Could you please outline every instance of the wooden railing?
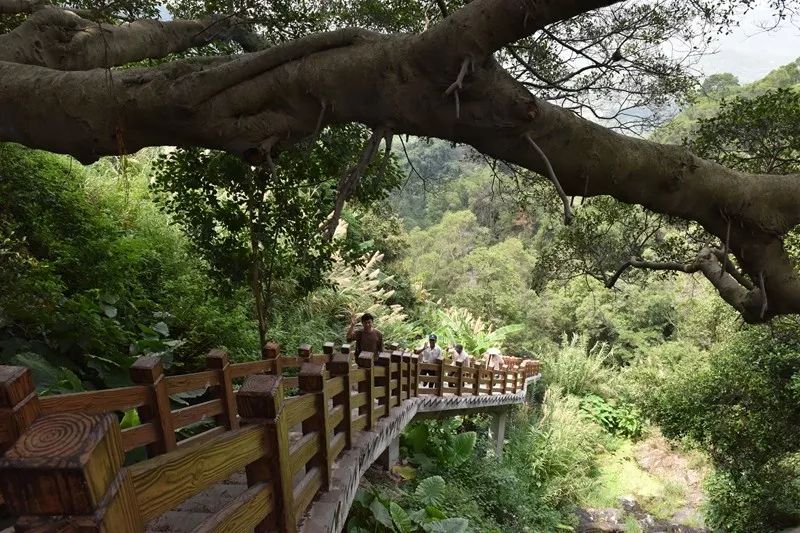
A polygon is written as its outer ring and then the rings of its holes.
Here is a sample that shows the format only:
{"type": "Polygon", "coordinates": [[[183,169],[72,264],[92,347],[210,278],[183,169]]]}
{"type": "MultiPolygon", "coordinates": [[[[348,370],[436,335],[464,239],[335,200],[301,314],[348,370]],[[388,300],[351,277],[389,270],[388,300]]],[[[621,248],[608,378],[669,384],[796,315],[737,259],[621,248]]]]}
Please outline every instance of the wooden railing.
{"type": "Polygon", "coordinates": [[[538,362],[529,362],[525,367],[495,371],[447,364],[423,364],[411,352],[362,353],[355,366],[347,344],[335,355],[329,342],[321,355],[312,355],[309,346],[300,347],[298,357],[279,357],[277,345],[269,347],[262,361],[230,364],[224,351],[212,351],[207,358],[208,371],[178,376],[165,376],[158,357],[140,358],[130,370],[135,386],[101,391],[38,397],[28,369],[0,366],[0,452],[0,488],[11,513],[17,517],[17,531],[142,531],[146,523],[244,468],[249,489],[197,527],[194,531],[293,531],[316,496],[329,488],[333,464],[361,432],[371,429],[406,400],[422,396],[477,396],[519,394],[530,378],[538,373],[538,362]],[[172,410],[170,395],[207,388],[202,402],[172,410]],[[213,421],[213,427],[193,437],[177,440],[176,430],[202,420],[213,421]],[[120,431],[118,413],[136,408],[142,424],[120,431]],[[149,459],[124,467],[126,453],[145,446],[149,459]],[[295,377],[282,375],[285,369],[300,369],[295,377]],[[235,382],[246,377],[238,391],[235,382]],[[297,395],[287,394],[288,389],[297,389],[297,395]]]}

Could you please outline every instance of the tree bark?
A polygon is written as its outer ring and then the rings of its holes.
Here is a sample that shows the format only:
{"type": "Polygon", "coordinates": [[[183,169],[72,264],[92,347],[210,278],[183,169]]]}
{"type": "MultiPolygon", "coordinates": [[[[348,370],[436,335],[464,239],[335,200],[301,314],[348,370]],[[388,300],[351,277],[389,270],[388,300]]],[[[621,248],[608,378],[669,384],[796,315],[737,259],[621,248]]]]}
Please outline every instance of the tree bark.
{"type": "MultiPolygon", "coordinates": [[[[730,243],[728,247],[751,280],[763,280],[766,294],[753,282],[734,298],[745,320],[757,321],[779,314],[800,312],[800,278],[782,246],[782,237],[800,222],[800,176],[754,175],[737,172],[698,157],[683,148],[620,135],[537,98],[493,61],[492,52],[553,22],[616,2],[564,0],[474,0],[422,35],[384,35],[353,28],[311,35],[261,51],[237,56],[178,61],[147,69],[65,71],[17,60],[0,62],[0,139],[76,156],[85,163],[107,155],[158,145],[200,146],[236,152],[251,161],[273,157],[285,146],[314,135],[320,126],[353,122],[402,134],[436,137],[473,146],[482,153],[546,175],[549,160],[566,196],[610,195],[623,202],[636,203],[656,212],[699,222],[708,232],[730,243]]],[[[157,48],[161,52],[186,41],[185,35],[157,48]]],[[[87,52],[88,64],[101,61],[87,52]]],[[[128,60],[122,52],[114,61],[128,60]]]]}

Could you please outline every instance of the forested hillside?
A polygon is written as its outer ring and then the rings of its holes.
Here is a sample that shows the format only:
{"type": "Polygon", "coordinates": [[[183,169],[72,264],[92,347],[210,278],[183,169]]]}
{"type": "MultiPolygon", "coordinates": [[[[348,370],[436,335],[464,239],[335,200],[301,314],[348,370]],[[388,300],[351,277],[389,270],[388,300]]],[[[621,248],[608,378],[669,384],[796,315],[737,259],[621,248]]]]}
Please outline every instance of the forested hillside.
{"type": "MultiPolygon", "coordinates": [[[[488,439],[488,419],[460,417],[416,424],[403,436],[404,465],[365,484],[351,515],[350,531],[570,531],[590,509],[613,509],[628,531],[640,531],[644,522],[736,532],[773,531],[800,523],[800,325],[795,315],[748,326],[698,270],[648,273],[630,268],[658,260],[685,261],[687,249],[710,238],[700,227],[604,197],[570,197],[576,221],[565,227],[562,207],[545,180],[445,141],[413,137],[371,163],[354,196],[339,205],[335,187],[368,136],[363,129],[326,128],[326,141],[288,153],[275,180],[268,183],[261,168],[214,151],[152,149],[83,166],[74,159],[3,143],[0,152],[0,363],[31,366],[42,392],[51,394],[126,385],[130,363],[142,354],[160,354],[171,374],[198,368],[209,349],[223,346],[236,361],[258,359],[264,340],[276,340],[290,352],[303,343],[343,342],[350,319],[370,311],[386,340],[416,347],[432,332],[443,346],[460,343],[476,358],[495,345],[509,354],[542,359],[543,380],[534,391],[538,404],[516,411],[503,458],[496,457],[488,439]],[[327,240],[330,204],[342,210],[327,240]],[[622,496],[633,496],[635,504],[620,505],[622,496]]],[[[795,61],[753,84],[741,86],[729,75],[709,76],[691,105],[655,135],[672,143],[686,141],[709,156],[748,170],[762,160],[787,172],[800,167],[797,93],[800,63],[795,61]],[[764,154],[739,143],[756,127],[768,128],[778,147],[764,154]],[[743,107],[760,111],[752,116],[739,112],[743,107]]],[[[799,252],[796,235],[785,243],[795,262],[799,252]]]]}

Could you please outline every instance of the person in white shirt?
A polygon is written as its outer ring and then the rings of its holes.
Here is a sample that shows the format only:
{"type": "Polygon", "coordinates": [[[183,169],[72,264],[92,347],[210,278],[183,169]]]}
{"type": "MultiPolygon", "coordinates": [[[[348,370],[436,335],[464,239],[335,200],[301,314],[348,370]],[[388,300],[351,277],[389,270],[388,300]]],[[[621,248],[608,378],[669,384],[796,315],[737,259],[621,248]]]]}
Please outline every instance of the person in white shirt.
{"type": "Polygon", "coordinates": [[[484,361],[487,369],[497,370],[501,369],[503,363],[503,359],[499,349],[495,347],[491,347],[493,348],[489,348],[485,354],[484,361]]]}
{"type": "MultiPolygon", "coordinates": [[[[432,364],[437,363],[442,360],[442,352],[440,347],[436,345],[437,337],[435,334],[431,333],[428,338],[428,342],[424,347],[421,354],[421,363],[432,364]]],[[[427,376],[436,375],[435,370],[421,370],[420,375],[427,376]]],[[[423,387],[431,387],[434,385],[430,382],[423,382],[423,387]]]]}
{"type": "Polygon", "coordinates": [[[461,344],[456,344],[454,348],[451,353],[452,357],[454,363],[461,363],[465,367],[469,367],[471,363],[471,358],[465,350],[461,344]]]}

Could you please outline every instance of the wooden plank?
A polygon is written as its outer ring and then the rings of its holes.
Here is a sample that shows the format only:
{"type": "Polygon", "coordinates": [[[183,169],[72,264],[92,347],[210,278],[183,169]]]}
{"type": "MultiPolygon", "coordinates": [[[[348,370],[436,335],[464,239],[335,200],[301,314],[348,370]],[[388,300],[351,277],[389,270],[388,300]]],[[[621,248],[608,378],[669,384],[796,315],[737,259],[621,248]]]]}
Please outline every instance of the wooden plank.
{"type": "MultiPolygon", "coordinates": [[[[375,386],[373,390],[374,390],[374,398],[377,399],[384,399],[386,396],[386,390],[387,390],[385,386],[375,386]]],[[[379,367],[374,367],[377,368],[379,367]]]]}
{"type": "Polygon", "coordinates": [[[388,374],[387,373],[386,367],[373,366],[373,376],[376,377],[384,377],[388,374]]]}
{"type": "Polygon", "coordinates": [[[212,386],[219,385],[219,379],[217,374],[213,369],[190,374],[169,376],[165,377],[168,393],[170,395],[207,388],[212,386]]]}
{"type": "Polygon", "coordinates": [[[184,427],[196,422],[219,415],[223,412],[223,401],[218,398],[176,410],[172,412],[173,427],[177,429],[184,427]]]}
{"type": "Polygon", "coordinates": [[[354,418],[352,425],[352,432],[355,433],[361,431],[365,429],[367,425],[367,415],[361,415],[354,418]]]}
{"type": "Polygon", "coordinates": [[[225,480],[233,473],[244,468],[248,464],[271,452],[264,437],[264,427],[259,424],[228,432],[213,439],[204,446],[186,447],[174,451],[134,465],[129,468],[139,507],[143,520],[147,521],[161,515],[168,510],[211,485],[225,480]]]}
{"type": "Polygon", "coordinates": [[[306,464],[318,453],[320,449],[318,432],[312,432],[305,435],[293,445],[290,451],[290,464],[289,469],[293,478],[301,469],[305,468],[306,464]]]}
{"type": "Polygon", "coordinates": [[[303,515],[313,499],[322,486],[322,472],[319,466],[311,469],[294,489],[295,515],[299,517],[303,515]]]}
{"type": "Polygon", "coordinates": [[[326,393],[330,396],[334,396],[344,391],[344,385],[345,381],[343,376],[337,376],[331,378],[325,382],[326,393]]]}
{"type": "Polygon", "coordinates": [[[329,410],[328,418],[329,427],[334,428],[340,424],[344,418],[344,409],[342,405],[339,405],[329,410]]]}
{"type": "Polygon", "coordinates": [[[158,439],[158,429],[151,423],[145,423],[137,426],[122,430],[122,443],[124,451],[127,452],[141,446],[150,444],[154,442],[158,439]]]}
{"type": "Polygon", "coordinates": [[[387,412],[387,406],[385,405],[381,405],[374,408],[373,411],[375,418],[378,418],[384,416],[387,412]]]}
{"type": "MultiPolygon", "coordinates": [[[[317,401],[316,394],[304,394],[297,397],[287,399],[285,403],[285,413],[287,426],[290,428],[304,421],[315,414],[317,401]]],[[[286,378],[283,379],[285,384],[286,378]]]]}
{"type": "Polygon", "coordinates": [[[234,379],[261,373],[268,373],[272,368],[272,361],[266,360],[260,360],[248,362],[230,364],[231,372],[231,377],[234,379]]]}
{"type": "Polygon", "coordinates": [[[450,393],[453,394],[457,394],[459,389],[457,388],[459,387],[442,387],[441,390],[444,394],[450,393]]]}
{"type": "Polygon", "coordinates": [[[297,375],[292,377],[284,377],[284,387],[288,389],[289,388],[298,388],[299,384],[297,375]]]}
{"type": "Polygon", "coordinates": [[[355,409],[362,406],[366,404],[366,393],[359,393],[351,395],[351,407],[355,409]]]}
{"type": "Polygon", "coordinates": [[[361,382],[367,378],[367,373],[366,369],[361,368],[352,370],[352,379],[357,382],[361,382]]]}
{"type": "Polygon", "coordinates": [[[345,447],[346,441],[346,433],[340,433],[335,435],[331,441],[329,450],[331,463],[335,462],[339,455],[345,447]]]}
{"type": "Polygon", "coordinates": [[[149,389],[145,386],[132,386],[113,389],[54,395],[40,397],[41,407],[45,414],[68,412],[82,412],[88,414],[99,414],[112,411],[126,411],[147,404],[149,397],[149,389]]]}
{"type": "Polygon", "coordinates": [[[273,511],[275,502],[274,497],[274,489],[270,483],[261,482],[254,485],[234,499],[219,511],[207,519],[193,530],[193,533],[225,533],[233,531],[251,531],[273,511]]]}
{"type": "Polygon", "coordinates": [[[213,428],[180,441],[177,444],[178,448],[195,446],[196,445],[200,445],[229,430],[223,426],[217,426],[213,428]]]}

